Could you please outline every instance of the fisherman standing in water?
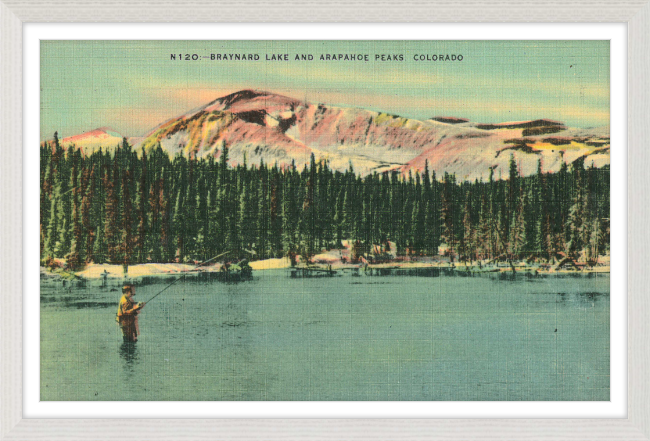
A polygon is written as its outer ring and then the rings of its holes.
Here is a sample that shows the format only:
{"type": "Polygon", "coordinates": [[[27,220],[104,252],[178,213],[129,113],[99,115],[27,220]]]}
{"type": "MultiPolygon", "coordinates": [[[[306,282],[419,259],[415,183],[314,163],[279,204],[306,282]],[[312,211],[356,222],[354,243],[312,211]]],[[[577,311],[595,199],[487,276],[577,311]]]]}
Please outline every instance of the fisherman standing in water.
{"type": "Polygon", "coordinates": [[[123,336],[123,340],[126,342],[136,342],[139,333],[138,320],[138,315],[141,309],[145,306],[145,302],[137,303],[133,302],[133,297],[135,294],[135,287],[132,285],[124,285],[122,289],[123,295],[119,303],[117,314],[117,320],[122,330],[123,336]]]}

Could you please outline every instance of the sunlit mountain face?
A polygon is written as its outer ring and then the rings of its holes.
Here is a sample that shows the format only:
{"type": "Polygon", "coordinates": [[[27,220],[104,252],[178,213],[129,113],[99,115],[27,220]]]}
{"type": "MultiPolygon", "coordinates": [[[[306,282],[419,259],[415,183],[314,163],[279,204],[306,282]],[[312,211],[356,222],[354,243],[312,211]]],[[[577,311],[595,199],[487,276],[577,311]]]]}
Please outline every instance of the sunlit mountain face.
{"type": "MultiPolygon", "coordinates": [[[[361,175],[394,170],[405,174],[424,171],[425,166],[439,174],[446,172],[456,174],[458,180],[487,180],[492,171],[495,178],[507,177],[510,158],[514,158],[522,175],[530,175],[536,172],[540,162],[544,172],[557,172],[562,164],[584,159],[586,166],[602,167],[609,165],[609,127],[582,129],[568,127],[561,122],[547,119],[486,124],[448,115],[437,116],[434,108],[430,119],[418,120],[373,110],[306,102],[286,96],[258,90],[242,90],[213,101],[199,108],[163,122],[143,137],[127,138],[137,152],[150,151],[160,145],[171,157],[179,154],[196,157],[219,157],[224,147],[228,148],[231,164],[274,164],[284,167],[294,164],[299,167],[309,162],[312,154],[319,161],[327,161],[331,169],[343,171],[351,167],[361,175]]],[[[61,140],[64,146],[74,145],[87,155],[100,148],[112,149],[122,142],[122,135],[106,127],[61,140]]]]}

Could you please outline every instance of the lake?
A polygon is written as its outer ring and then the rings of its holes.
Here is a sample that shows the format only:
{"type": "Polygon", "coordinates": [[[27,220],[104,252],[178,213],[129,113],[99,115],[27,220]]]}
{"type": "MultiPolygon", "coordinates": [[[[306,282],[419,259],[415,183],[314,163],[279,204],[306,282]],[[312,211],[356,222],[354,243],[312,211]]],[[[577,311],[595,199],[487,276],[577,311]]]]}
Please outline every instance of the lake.
{"type": "MultiPolygon", "coordinates": [[[[255,271],[253,280],[239,283],[180,281],[148,304],[139,317],[141,336],[137,343],[124,343],[115,316],[122,290],[103,288],[66,289],[41,287],[41,400],[513,400],[609,400],[610,332],[609,275],[553,275],[534,277],[491,274],[471,277],[444,275],[437,277],[371,276],[291,279],[284,270],[255,271]]],[[[137,287],[135,300],[146,301],[167,285],[162,283],[137,287]]]]}

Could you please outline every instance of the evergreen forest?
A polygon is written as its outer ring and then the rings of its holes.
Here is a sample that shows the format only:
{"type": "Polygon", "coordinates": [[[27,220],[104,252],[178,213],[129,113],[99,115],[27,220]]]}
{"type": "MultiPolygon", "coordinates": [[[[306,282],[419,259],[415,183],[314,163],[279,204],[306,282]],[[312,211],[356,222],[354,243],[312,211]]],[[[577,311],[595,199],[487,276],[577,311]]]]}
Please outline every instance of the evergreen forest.
{"type": "Polygon", "coordinates": [[[227,146],[222,147],[219,158],[196,159],[178,155],[172,158],[159,146],[147,152],[134,150],[125,139],[119,147],[86,155],[76,148],[63,148],[55,132],[54,140],[40,145],[40,247],[42,263],[63,258],[70,269],[78,269],[89,263],[133,264],[155,262],[200,262],[226,251],[239,258],[260,259],[301,255],[308,259],[323,250],[341,248],[343,240],[354,244],[353,261],[362,256],[379,259],[392,242],[398,256],[448,256],[452,261],[525,260],[543,262],[570,259],[592,265],[609,250],[609,168],[586,167],[580,159],[554,173],[545,173],[541,159],[536,174],[523,178],[512,156],[508,176],[498,179],[491,175],[487,182],[463,182],[448,173],[438,176],[427,168],[421,173],[403,174],[397,171],[358,176],[351,167],[347,172],[333,171],[325,161],[317,162],[312,155],[310,165],[283,167],[267,164],[229,166],[227,146]]]}

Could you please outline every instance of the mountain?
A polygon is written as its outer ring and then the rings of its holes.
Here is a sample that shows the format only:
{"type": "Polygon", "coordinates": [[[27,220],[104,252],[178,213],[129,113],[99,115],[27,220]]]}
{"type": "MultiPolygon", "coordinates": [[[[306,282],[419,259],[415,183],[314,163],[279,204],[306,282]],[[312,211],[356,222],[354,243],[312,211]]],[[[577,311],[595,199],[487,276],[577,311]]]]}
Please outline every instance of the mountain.
{"type": "MultiPolygon", "coordinates": [[[[327,160],[334,170],[347,170],[351,164],[357,172],[363,174],[393,170],[405,173],[423,170],[426,162],[439,175],[444,172],[455,173],[459,179],[487,179],[492,168],[496,177],[507,176],[510,156],[514,156],[523,175],[534,174],[541,157],[544,171],[558,172],[563,161],[569,163],[584,157],[586,165],[604,166],[609,164],[609,128],[581,129],[567,127],[561,122],[544,119],[493,124],[482,124],[451,116],[438,116],[422,121],[365,109],[315,104],[268,92],[255,90],[243,90],[214,100],[206,105],[163,123],[141,138],[130,138],[138,150],[143,147],[149,151],[159,144],[171,155],[180,153],[197,157],[219,156],[223,147],[227,145],[231,163],[259,164],[262,160],[266,163],[287,166],[294,162],[298,166],[308,163],[312,154],[319,160],[327,160]]],[[[86,150],[88,144],[96,147],[100,134],[91,142],[73,141],[86,150]]]]}
{"type": "Polygon", "coordinates": [[[101,147],[104,148],[113,148],[122,143],[123,137],[121,134],[107,127],[103,127],[77,135],[64,138],[60,141],[63,147],[67,147],[72,145],[80,149],[85,154],[90,154],[101,147]]]}

